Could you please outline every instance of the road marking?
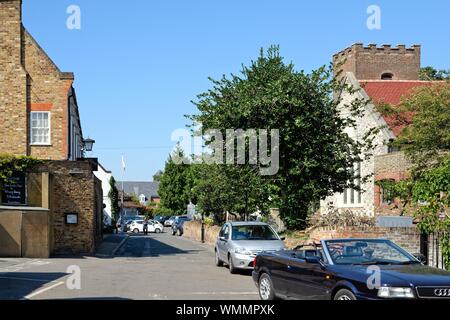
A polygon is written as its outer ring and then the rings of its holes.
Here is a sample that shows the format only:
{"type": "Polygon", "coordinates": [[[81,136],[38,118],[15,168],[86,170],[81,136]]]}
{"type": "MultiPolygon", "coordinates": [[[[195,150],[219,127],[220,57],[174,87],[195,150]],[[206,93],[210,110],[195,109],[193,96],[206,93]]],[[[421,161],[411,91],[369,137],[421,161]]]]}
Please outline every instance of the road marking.
{"type": "MultiPolygon", "coordinates": [[[[15,264],[2,268],[0,268],[0,273],[13,272],[17,272],[23,270],[28,267],[33,266],[38,266],[47,265],[51,263],[52,262],[47,262],[33,259],[33,260],[26,261],[21,263],[15,264]]],[[[8,260],[10,261],[5,260],[5,262],[10,262],[15,263],[13,262],[18,262],[21,260],[8,260]]]]}
{"type": "Polygon", "coordinates": [[[257,293],[255,292],[194,292],[189,294],[196,295],[257,295],[257,293]]]}
{"type": "Polygon", "coordinates": [[[22,300],[29,300],[34,297],[41,294],[53,289],[64,284],[66,282],[61,282],[63,281],[59,282],[58,282],[48,287],[46,287],[40,290],[34,292],[28,295],[21,299],[22,300]]]}

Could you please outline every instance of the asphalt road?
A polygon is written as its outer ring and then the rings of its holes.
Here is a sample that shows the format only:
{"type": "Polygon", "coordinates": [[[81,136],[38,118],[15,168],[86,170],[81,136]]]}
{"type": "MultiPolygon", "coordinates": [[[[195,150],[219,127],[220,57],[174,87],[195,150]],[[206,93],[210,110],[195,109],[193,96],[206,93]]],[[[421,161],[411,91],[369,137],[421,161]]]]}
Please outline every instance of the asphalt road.
{"type": "Polygon", "coordinates": [[[249,273],[231,275],[227,268],[219,268],[214,265],[214,254],[212,248],[180,237],[174,237],[167,233],[145,236],[131,236],[117,252],[116,256],[107,258],[90,257],[58,258],[42,260],[28,259],[0,259],[0,299],[120,299],[157,300],[247,300],[258,299],[257,292],[249,273]],[[74,276],[74,270],[81,273],[79,279],[74,276]]]}

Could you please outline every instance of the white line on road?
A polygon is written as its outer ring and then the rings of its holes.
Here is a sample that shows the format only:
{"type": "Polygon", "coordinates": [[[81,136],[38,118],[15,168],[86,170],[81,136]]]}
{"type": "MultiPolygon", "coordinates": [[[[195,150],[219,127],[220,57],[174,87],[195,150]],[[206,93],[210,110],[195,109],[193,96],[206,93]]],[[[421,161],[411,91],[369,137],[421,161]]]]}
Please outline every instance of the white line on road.
{"type": "Polygon", "coordinates": [[[61,282],[63,281],[59,282],[58,282],[48,287],[46,287],[40,290],[34,292],[28,295],[21,299],[22,300],[28,300],[36,296],[53,289],[64,284],[66,282],[61,282]]]}
{"type": "Polygon", "coordinates": [[[255,292],[194,292],[189,294],[196,295],[257,295],[257,293],[255,292]]]}

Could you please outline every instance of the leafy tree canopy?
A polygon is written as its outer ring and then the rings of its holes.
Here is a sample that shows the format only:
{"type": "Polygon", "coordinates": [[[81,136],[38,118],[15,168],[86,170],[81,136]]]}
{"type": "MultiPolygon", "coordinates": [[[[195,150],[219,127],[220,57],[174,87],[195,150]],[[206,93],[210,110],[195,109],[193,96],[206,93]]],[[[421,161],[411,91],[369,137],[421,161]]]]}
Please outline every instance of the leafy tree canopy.
{"type": "MultiPolygon", "coordinates": [[[[201,123],[204,130],[211,129],[221,130],[225,133],[225,129],[257,129],[280,130],[280,169],[276,175],[264,178],[270,181],[268,187],[273,193],[270,198],[277,199],[281,214],[290,227],[297,227],[305,224],[305,218],[312,204],[335,192],[342,191],[353,184],[354,176],[348,169],[361,160],[363,154],[370,156],[374,129],[370,129],[360,142],[352,140],[344,130],[355,126],[367,102],[357,98],[345,107],[352,111],[350,117],[340,117],[338,108],[342,100],[334,99],[333,92],[352,92],[353,88],[337,82],[333,77],[332,69],[323,67],[308,74],[296,71],[293,64],[286,64],[280,55],[278,47],[270,47],[266,54],[262,49],[259,58],[248,67],[244,66],[240,75],[225,76],[219,80],[212,80],[212,89],[199,95],[195,103],[199,113],[188,117],[195,123],[201,123]]],[[[258,178],[252,175],[248,183],[252,183],[258,178]]],[[[218,171],[226,170],[219,166],[218,171]]],[[[247,205],[240,202],[241,207],[247,205]]]]}
{"type": "Polygon", "coordinates": [[[450,152],[450,83],[444,82],[424,87],[418,88],[414,94],[403,101],[398,112],[402,113],[407,112],[414,114],[412,122],[402,133],[394,144],[403,150],[412,159],[416,167],[416,171],[421,171],[439,163],[447,152],[450,152]]]}
{"type": "Polygon", "coordinates": [[[161,198],[161,206],[178,215],[185,213],[190,200],[190,190],[188,190],[188,182],[190,167],[188,159],[186,158],[182,149],[178,146],[171,156],[170,155],[168,160],[165,165],[164,174],[161,176],[159,189],[158,193],[161,198]],[[184,158],[185,160],[183,164],[174,161],[174,157],[184,158]]]}
{"type": "Polygon", "coordinates": [[[110,190],[108,194],[111,204],[111,210],[112,216],[115,221],[117,221],[119,216],[120,211],[119,198],[119,192],[116,185],[116,181],[114,177],[111,177],[109,182],[110,188],[110,190]]]}
{"type": "Polygon", "coordinates": [[[443,80],[448,80],[450,77],[450,70],[437,70],[434,68],[430,66],[422,68],[421,68],[419,72],[419,79],[424,81],[443,80]]]}

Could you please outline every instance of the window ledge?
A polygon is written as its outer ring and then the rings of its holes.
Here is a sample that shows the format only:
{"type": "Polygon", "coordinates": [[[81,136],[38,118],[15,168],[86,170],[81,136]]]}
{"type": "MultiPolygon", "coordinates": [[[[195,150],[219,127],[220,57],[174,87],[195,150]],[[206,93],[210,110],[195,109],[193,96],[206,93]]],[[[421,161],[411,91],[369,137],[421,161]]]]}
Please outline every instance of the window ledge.
{"type": "Polygon", "coordinates": [[[54,145],[50,144],[30,144],[31,147],[51,147],[54,145]]]}

